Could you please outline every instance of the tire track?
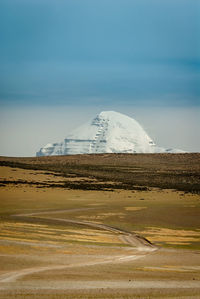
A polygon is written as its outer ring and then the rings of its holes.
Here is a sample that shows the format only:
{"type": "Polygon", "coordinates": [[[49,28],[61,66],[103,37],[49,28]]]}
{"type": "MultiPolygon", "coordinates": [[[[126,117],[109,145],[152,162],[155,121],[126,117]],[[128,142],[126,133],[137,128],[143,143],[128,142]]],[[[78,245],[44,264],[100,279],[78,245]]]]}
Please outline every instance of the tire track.
{"type": "MultiPolygon", "coordinates": [[[[124,230],[112,227],[107,225],[95,223],[94,222],[75,220],[50,217],[45,217],[45,219],[46,219],[50,221],[55,221],[67,223],[71,223],[90,227],[100,229],[111,232],[119,234],[119,237],[121,241],[125,244],[132,245],[130,246],[134,247],[140,251],[142,250],[147,251],[154,251],[158,248],[145,238],[135,233],[131,233],[124,230]]],[[[37,217],[37,219],[40,219],[40,217],[37,217]]],[[[41,220],[42,218],[43,219],[41,216],[41,220]]]]}
{"type": "Polygon", "coordinates": [[[46,219],[50,221],[56,221],[66,223],[71,223],[85,226],[100,229],[106,231],[112,232],[118,235],[119,239],[125,244],[127,244],[143,253],[131,255],[125,255],[116,256],[113,258],[104,259],[100,261],[94,261],[76,264],[61,265],[37,267],[32,268],[28,268],[18,271],[14,271],[6,273],[0,276],[0,283],[13,282],[20,278],[31,274],[48,271],[49,270],[57,270],[70,268],[75,267],[84,267],[103,264],[125,262],[142,258],[148,254],[158,249],[157,247],[152,244],[148,240],[141,236],[137,234],[128,232],[117,228],[102,224],[95,223],[87,221],[82,221],[78,220],[49,217],[42,218],[36,216],[49,213],[53,214],[59,212],[59,213],[68,211],[71,212],[73,211],[88,210],[88,208],[84,208],[82,209],[76,209],[66,210],[37,212],[35,213],[24,214],[12,215],[17,218],[24,217],[28,217],[36,219],[46,219]]]}

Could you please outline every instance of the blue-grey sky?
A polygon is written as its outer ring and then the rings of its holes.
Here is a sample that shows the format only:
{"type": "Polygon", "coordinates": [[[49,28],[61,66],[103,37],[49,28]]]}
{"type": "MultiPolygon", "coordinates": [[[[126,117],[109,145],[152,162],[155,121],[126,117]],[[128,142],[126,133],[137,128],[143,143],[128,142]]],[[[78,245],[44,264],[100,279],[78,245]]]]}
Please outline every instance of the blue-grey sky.
{"type": "MultiPolygon", "coordinates": [[[[52,106],[59,110],[62,106],[71,111],[88,116],[87,111],[96,112],[109,109],[127,112],[143,108],[144,116],[151,107],[159,108],[162,114],[165,109],[183,109],[184,113],[188,110],[191,118],[192,108],[195,114],[200,108],[200,0],[64,0],[0,0],[0,106],[5,122],[9,120],[9,111],[15,111],[17,116],[18,107],[25,111],[42,108],[48,111],[52,106]]],[[[12,131],[10,127],[10,131],[4,129],[2,134],[12,136],[12,131]]],[[[28,152],[23,155],[33,154],[33,150],[28,152]]],[[[193,146],[193,150],[197,150],[197,146],[193,146]]],[[[42,118],[37,120],[42,124],[42,118]]],[[[6,149],[1,152],[6,155],[6,149]]],[[[66,131],[68,126],[66,122],[66,131]]]]}

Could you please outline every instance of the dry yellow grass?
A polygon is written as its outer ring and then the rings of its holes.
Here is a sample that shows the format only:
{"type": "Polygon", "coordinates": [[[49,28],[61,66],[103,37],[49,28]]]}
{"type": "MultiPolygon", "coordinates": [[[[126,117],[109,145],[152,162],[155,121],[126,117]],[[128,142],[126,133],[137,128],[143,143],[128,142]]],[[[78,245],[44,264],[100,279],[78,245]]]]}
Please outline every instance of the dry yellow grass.
{"type": "MultiPolygon", "coordinates": [[[[60,299],[62,289],[64,293],[63,298],[131,298],[136,291],[133,284],[142,281],[144,285],[152,280],[152,288],[138,289],[138,293],[141,298],[152,298],[153,284],[165,283],[165,288],[159,290],[156,298],[163,298],[167,291],[171,297],[176,294],[181,295],[180,290],[168,289],[167,284],[176,280],[178,286],[188,284],[194,279],[194,285],[184,293],[190,298],[197,298],[197,285],[200,278],[200,265],[198,259],[198,242],[200,235],[200,230],[196,229],[199,222],[200,197],[196,194],[185,194],[171,190],[152,189],[152,191],[142,191],[118,190],[113,192],[70,190],[56,188],[38,188],[28,185],[17,186],[13,184],[0,188],[0,260],[1,266],[0,275],[8,274],[13,272],[43,267],[50,267],[48,271],[33,273],[20,278],[13,282],[0,284],[7,288],[2,293],[3,298],[9,298],[10,294],[25,298],[42,298],[45,292],[44,288],[49,289],[48,297],[54,296],[53,292],[57,289],[57,295],[60,299]],[[101,223],[116,228],[137,233],[156,243],[169,246],[169,248],[157,251],[137,260],[126,260],[126,256],[143,254],[132,247],[124,246],[117,233],[76,224],[63,222],[68,219],[81,219],[96,223],[101,223]],[[88,266],[80,266],[80,264],[103,261],[109,259],[113,260],[121,255],[122,259],[119,263],[103,264],[88,266]],[[84,290],[78,289],[87,287],[87,283],[96,286],[106,284],[105,294],[98,288],[87,295],[84,290]],[[75,282],[77,294],[71,292],[69,296],[67,286],[70,285],[69,281],[75,282]],[[56,270],[56,265],[78,265],[74,267],[56,270]],[[33,216],[28,216],[28,213],[46,212],[33,216]],[[125,286],[126,294],[121,290],[119,286],[125,286]],[[182,244],[187,250],[179,249],[182,244]],[[31,295],[31,292],[35,292],[35,297],[31,295]],[[19,295],[23,289],[24,295],[19,295]],[[112,292],[108,293],[109,287],[112,292]],[[194,245],[196,250],[192,250],[194,245]]],[[[9,179],[24,179],[31,181],[41,182],[51,180],[55,182],[61,178],[39,171],[27,170],[15,170],[9,169],[4,178],[9,179]]]]}
{"type": "Polygon", "coordinates": [[[35,171],[30,170],[15,168],[1,166],[1,179],[4,180],[23,180],[35,182],[39,182],[54,181],[58,182],[59,181],[64,181],[65,179],[61,176],[56,176],[52,175],[55,174],[52,172],[48,174],[49,173],[44,171],[34,170],[35,171]]]}
{"type": "Polygon", "coordinates": [[[159,242],[163,242],[167,244],[182,245],[188,245],[192,242],[200,242],[200,231],[199,229],[195,230],[188,230],[176,229],[160,228],[152,227],[147,227],[149,228],[142,233],[152,242],[159,243],[159,242]]]}
{"type": "Polygon", "coordinates": [[[78,230],[76,229],[70,229],[66,228],[60,229],[55,228],[50,228],[46,225],[33,224],[25,223],[14,223],[4,222],[0,224],[0,229],[1,231],[0,240],[10,240],[32,242],[38,242],[45,241],[49,244],[53,244],[52,241],[55,243],[70,241],[79,242],[92,242],[101,243],[122,244],[118,237],[110,233],[106,232],[102,232],[98,230],[88,229],[84,229],[82,228],[78,230]]]}
{"type": "Polygon", "coordinates": [[[83,181],[87,180],[88,181],[94,182],[98,181],[94,178],[93,179],[84,177],[64,177],[54,172],[47,171],[33,170],[24,169],[7,167],[5,166],[0,166],[1,170],[1,180],[5,180],[16,181],[24,180],[28,182],[38,182],[36,183],[52,182],[56,183],[68,181],[72,182],[75,181],[83,181]]]}
{"type": "Polygon", "coordinates": [[[142,210],[148,208],[146,207],[125,207],[125,210],[130,211],[137,211],[142,210]]]}
{"type": "Polygon", "coordinates": [[[91,220],[94,222],[93,220],[95,220],[95,224],[96,223],[102,223],[102,221],[96,221],[97,220],[105,220],[105,219],[110,217],[113,216],[120,216],[118,217],[123,218],[125,214],[123,213],[98,213],[97,215],[83,216],[85,215],[79,216],[77,216],[78,219],[91,220]]]}

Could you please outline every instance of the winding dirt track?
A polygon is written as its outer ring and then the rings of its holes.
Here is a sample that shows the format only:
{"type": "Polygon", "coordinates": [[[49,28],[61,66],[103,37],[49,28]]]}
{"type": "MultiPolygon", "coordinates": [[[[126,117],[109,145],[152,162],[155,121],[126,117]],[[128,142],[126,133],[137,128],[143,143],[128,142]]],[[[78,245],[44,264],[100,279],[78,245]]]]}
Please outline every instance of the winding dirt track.
{"type": "MultiPolygon", "coordinates": [[[[6,273],[0,276],[0,283],[7,282],[13,282],[20,278],[30,274],[42,272],[50,270],[56,270],[69,268],[76,267],[83,267],[97,265],[101,264],[114,263],[127,262],[125,261],[135,260],[144,257],[148,254],[158,249],[158,248],[149,242],[148,240],[137,234],[128,232],[109,226],[103,224],[99,224],[87,221],[82,221],[69,219],[65,219],[49,217],[44,218],[50,221],[57,221],[65,223],[72,223],[86,226],[99,229],[106,231],[112,232],[118,235],[119,238],[123,243],[128,244],[135,250],[141,251],[140,253],[132,255],[129,254],[112,257],[105,258],[101,260],[74,264],[62,265],[55,265],[39,267],[29,268],[18,271],[14,271],[6,273]]],[[[35,213],[12,215],[15,217],[28,217],[40,219],[45,219],[41,217],[36,217],[37,215],[59,213],[66,212],[70,212],[84,210],[88,210],[88,208],[82,208],[84,209],[59,210],[40,212],[35,213]]]]}
{"type": "Polygon", "coordinates": [[[99,224],[87,221],[82,221],[69,219],[55,218],[49,218],[45,217],[45,219],[50,220],[62,222],[78,224],[78,225],[82,225],[94,228],[100,229],[111,232],[119,234],[120,239],[123,243],[131,245],[134,249],[146,251],[154,251],[158,248],[152,244],[146,239],[138,234],[127,232],[123,230],[102,224],[99,224]]]}

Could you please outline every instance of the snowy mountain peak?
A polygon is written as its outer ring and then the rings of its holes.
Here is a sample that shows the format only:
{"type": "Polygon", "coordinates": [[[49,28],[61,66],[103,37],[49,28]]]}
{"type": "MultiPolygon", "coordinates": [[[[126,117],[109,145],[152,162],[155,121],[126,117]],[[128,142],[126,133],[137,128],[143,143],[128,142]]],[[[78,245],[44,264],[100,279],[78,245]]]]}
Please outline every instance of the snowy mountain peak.
{"type": "Polygon", "coordinates": [[[134,121],[137,122],[132,118],[130,118],[130,117],[118,112],[112,111],[102,111],[102,112],[98,114],[96,118],[102,119],[109,121],[115,122],[117,123],[121,122],[121,123],[130,121],[134,121]]]}
{"type": "Polygon", "coordinates": [[[156,146],[152,139],[147,134],[137,121],[123,114],[113,111],[103,111],[94,118],[85,124],[71,132],[61,143],[48,144],[42,148],[36,154],[37,156],[60,155],[86,154],[91,153],[144,153],[167,152],[183,152],[178,150],[166,150],[156,146]]]}
{"type": "Polygon", "coordinates": [[[123,117],[129,118],[129,117],[125,115],[118,112],[112,111],[104,111],[100,112],[97,116],[104,119],[117,119],[119,120],[121,118],[125,118],[123,117]]]}

